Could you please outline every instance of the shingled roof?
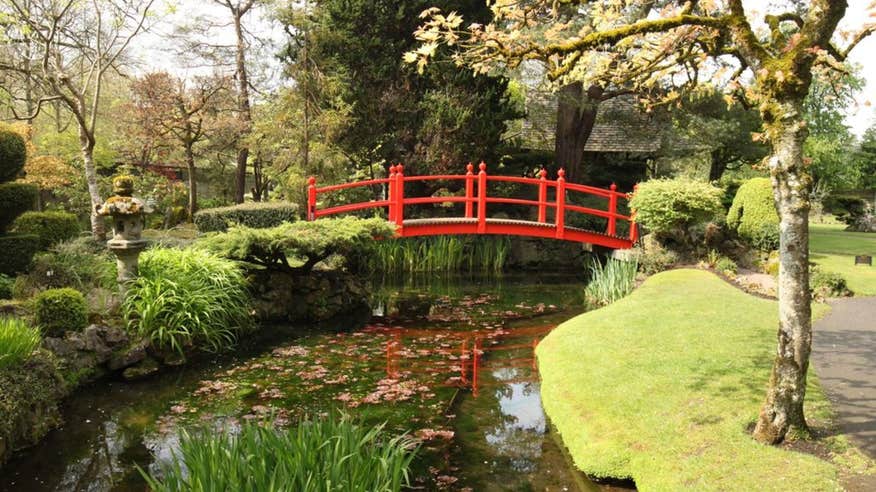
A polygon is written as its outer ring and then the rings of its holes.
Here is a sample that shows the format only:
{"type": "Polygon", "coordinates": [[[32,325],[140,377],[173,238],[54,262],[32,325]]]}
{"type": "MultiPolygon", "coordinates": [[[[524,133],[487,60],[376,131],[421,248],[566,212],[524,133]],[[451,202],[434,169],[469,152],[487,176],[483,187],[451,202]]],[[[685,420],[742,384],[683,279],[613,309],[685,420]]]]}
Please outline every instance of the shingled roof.
{"type": "MultiPolygon", "coordinates": [[[[652,153],[657,152],[661,146],[660,128],[637,106],[635,96],[627,95],[613,98],[601,103],[597,116],[597,121],[584,148],[584,152],[652,153]]],[[[522,129],[522,138],[528,147],[543,150],[554,150],[557,103],[556,94],[536,93],[527,97],[527,116],[522,129]]]]}

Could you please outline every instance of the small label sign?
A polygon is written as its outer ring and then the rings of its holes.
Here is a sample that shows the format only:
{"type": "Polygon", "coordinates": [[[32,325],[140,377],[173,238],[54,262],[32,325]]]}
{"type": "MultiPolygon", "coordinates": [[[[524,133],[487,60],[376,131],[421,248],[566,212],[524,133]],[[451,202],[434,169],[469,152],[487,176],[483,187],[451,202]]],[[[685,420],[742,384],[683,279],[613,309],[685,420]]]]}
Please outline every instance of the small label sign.
{"type": "Polygon", "coordinates": [[[855,257],[855,265],[867,265],[872,266],[872,256],[868,255],[858,255],[856,256],[855,257]]]}

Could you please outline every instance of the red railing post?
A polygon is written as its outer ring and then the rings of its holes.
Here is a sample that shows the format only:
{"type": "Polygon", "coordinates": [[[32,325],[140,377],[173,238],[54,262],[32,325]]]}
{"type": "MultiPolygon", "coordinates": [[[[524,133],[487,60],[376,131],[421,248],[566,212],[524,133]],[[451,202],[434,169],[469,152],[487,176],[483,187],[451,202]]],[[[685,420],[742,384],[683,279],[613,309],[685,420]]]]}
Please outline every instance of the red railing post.
{"type": "Polygon", "coordinates": [[[394,198],[395,200],[396,172],[396,166],[392,164],[389,168],[389,173],[387,187],[388,215],[388,221],[395,222],[396,210],[394,198]]]}
{"type": "Polygon", "coordinates": [[[539,184],[538,201],[539,202],[538,209],[538,222],[546,222],[547,196],[547,171],[543,169],[539,172],[540,180],[539,184]]]}
{"type": "Polygon", "coordinates": [[[616,190],[617,188],[616,184],[612,183],[610,187],[609,203],[609,207],[608,211],[610,215],[608,219],[607,235],[612,236],[616,236],[616,224],[617,202],[617,194],[616,190]]]}
{"type": "Polygon", "coordinates": [[[316,177],[312,176],[308,180],[308,198],[307,221],[311,221],[315,220],[315,214],[316,210],[317,198],[316,177]]]}
{"type": "Polygon", "coordinates": [[[565,171],[561,168],[558,172],[556,191],[556,214],[555,218],[556,232],[556,238],[561,240],[564,236],[565,202],[565,171]]]}
{"type": "MultiPolygon", "coordinates": [[[[635,220],[635,212],[631,210],[630,215],[630,225],[629,238],[632,243],[636,243],[638,239],[638,229],[635,220]]],[[[635,194],[638,189],[638,184],[636,184],[633,189],[633,194],[635,194]]]]}
{"type": "Polygon", "coordinates": [[[400,162],[396,168],[396,178],[395,201],[396,205],[395,222],[397,226],[397,234],[401,237],[404,218],[404,175],[403,173],[404,167],[400,162]]]}
{"type": "Polygon", "coordinates": [[[465,205],[465,218],[473,218],[474,182],[473,164],[469,162],[466,168],[466,187],[465,196],[466,200],[465,205]]]}
{"type": "Polygon", "coordinates": [[[486,233],[486,216],[487,194],[487,181],[486,164],[482,161],[479,166],[478,183],[478,233],[486,233]]]}

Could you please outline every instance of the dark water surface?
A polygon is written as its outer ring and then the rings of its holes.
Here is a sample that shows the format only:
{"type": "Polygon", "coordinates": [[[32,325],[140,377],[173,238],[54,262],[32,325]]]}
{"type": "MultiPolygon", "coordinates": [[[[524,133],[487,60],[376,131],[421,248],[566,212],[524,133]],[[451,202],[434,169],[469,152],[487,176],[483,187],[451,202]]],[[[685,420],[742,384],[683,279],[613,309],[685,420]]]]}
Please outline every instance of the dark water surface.
{"type": "Polygon", "coordinates": [[[582,311],[581,281],[567,277],[506,276],[501,278],[416,279],[375,288],[375,315],[367,326],[350,332],[349,326],[244,348],[237,355],[205,361],[138,383],[104,381],[80,390],[64,404],[65,426],[50,433],[38,446],[19,453],[0,470],[0,491],[142,491],[146,488],[134,465],[149,469],[157,461],[168,460],[176,444],[175,425],[194,422],[238,422],[266,408],[287,408],[289,418],[345,405],[368,421],[387,421],[389,429],[438,434],[426,445],[417,484],[424,489],[473,490],[611,490],[573,471],[542,410],[534,352],[537,343],[560,322],[582,311]],[[329,384],[312,384],[313,375],[329,384]]]}

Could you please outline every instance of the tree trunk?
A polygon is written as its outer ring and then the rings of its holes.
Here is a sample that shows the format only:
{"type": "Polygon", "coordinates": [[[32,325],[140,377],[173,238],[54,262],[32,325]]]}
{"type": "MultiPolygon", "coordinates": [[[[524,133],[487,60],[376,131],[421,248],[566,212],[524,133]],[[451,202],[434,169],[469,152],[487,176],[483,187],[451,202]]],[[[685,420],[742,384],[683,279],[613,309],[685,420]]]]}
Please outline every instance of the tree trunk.
{"type": "Polygon", "coordinates": [[[601,87],[594,85],[590,86],[585,93],[581,82],[574,82],[561,88],[558,95],[558,100],[555,142],[555,158],[558,166],[565,169],[567,179],[572,181],[581,179],[584,148],[595,123],[599,103],[604,91],[601,87]]]}
{"type": "MultiPolygon", "coordinates": [[[[249,86],[245,55],[246,45],[241,22],[243,13],[239,9],[233,11],[237,45],[236,50],[236,73],[238,84],[238,103],[239,117],[243,127],[242,140],[249,133],[251,124],[251,111],[249,97],[249,86]]],[[[243,202],[246,189],[246,171],[249,152],[248,146],[245,141],[239,145],[237,157],[236,178],[236,190],[235,200],[238,204],[243,202]]]]}
{"type": "Polygon", "coordinates": [[[195,162],[193,148],[193,142],[186,142],[185,147],[186,164],[187,166],[189,191],[188,204],[188,211],[189,219],[193,221],[194,219],[194,215],[197,211],[197,184],[195,162]]]}
{"type": "Polygon", "coordinates": [[[780,219],[779,279],[778,284],[779,312],[778,346],[767,393],[753,436],[761,442],[774,444],[782,441],[787,433],[808,433],[803,407],[812,336],[811,321],[811,294],[809,288],[808,214],[810,209],[809,196],[811,189],[811,179],[805,171],[803,161],[803,146],[807,132],[800,101],[780,104],[783,117],[771,138],[772,152],[769,161],[775,200],[780,219]]]}
{"type": "Polygon", "coordinates": [[[719,180],[726,170],[727,166],[727,162],[723,157],[721,150],[716,149],[711,152],[710,156],[711,158],[709,174],[709,182],[719,180]]]}
{"type": "Polygon", "coordinates": [[[94,141],[80,124],[79,129],[79,138],[84,167],[84,171],[89,195],[91,200],[90,218],[92,230],[92,234],[95,240],[102,241],[106,240],[106,231],[103,217],[97,214],[97,207],[103,203],[100,194],[98,185],[96,168],[93,157],[94,141]]]}

